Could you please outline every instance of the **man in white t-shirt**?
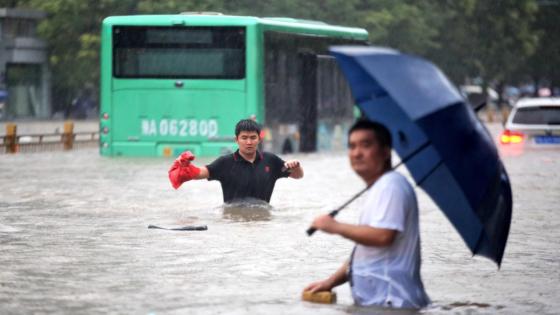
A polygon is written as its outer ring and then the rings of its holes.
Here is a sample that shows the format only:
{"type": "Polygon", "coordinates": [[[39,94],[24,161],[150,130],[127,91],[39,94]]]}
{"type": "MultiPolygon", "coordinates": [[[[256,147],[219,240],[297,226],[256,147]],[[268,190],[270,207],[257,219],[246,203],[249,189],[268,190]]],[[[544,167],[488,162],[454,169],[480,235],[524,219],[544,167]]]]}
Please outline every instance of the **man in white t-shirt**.
{"type": "Polygon", "coordinates": [[[405,177],[391,169],[391,136],[386,127],[378,123],[360,119],[349,130],[349,157],[352,168],[371,187],[366,193],[358,225],[342,223],[327,215],[316,217],[311,226],[327,233],[340,235],[357,243],[350,258],[336,272],[327,279],[310,284],[304,290],[313,292],[329,290],[350,280],[353,298],[356,304],[364,306],[374,305],[383,307],[420,309],[430,303],[421,281],[420,272],[421,259],[417,201],[414,190],[405,177]]]}

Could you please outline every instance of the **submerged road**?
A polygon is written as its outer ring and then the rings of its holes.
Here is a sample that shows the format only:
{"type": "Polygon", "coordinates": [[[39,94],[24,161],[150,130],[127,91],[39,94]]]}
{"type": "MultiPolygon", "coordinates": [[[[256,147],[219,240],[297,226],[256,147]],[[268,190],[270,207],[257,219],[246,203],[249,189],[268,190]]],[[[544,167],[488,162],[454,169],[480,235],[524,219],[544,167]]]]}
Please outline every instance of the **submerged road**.
{"type": "MultiPolygon", "coordinates": [[[[344,153],[297,155],[284,157],[300,159],[307,175],[301,180],[282,179],[278,181],[270,206],[222,207],[220,186],[217,182],[199,181],[187,183],[176,192],[166,180],[170,159],[104,158],[94,148],[74,151],[25,154],[0,156],[0,314],[56,313],[85,314],[309,314],[386,313],[381,310],[362,309],[352,306],[348,285],[337,288],[338,302],[335,306],[311,304],[300,300],[301,289],[310,282],[330,275],[351,252],[352,243],[320,232],[308,238],[305,231],[313,217],[343,203],[364,186],[351,169],[344,153]],[[190,225],[208,225],[207,231],[171,231],[146,228],[151,224],[167,227],[190,225]]],[[[505,153],[503,159],[512,181],[514,197],[514,209],[511,231],[501,270],[487,259],[471,256],[467,248],[443,215],[421,190],[417,190],[419,196],[423,262],[422,274],[427,291],[434,303],[424,314],[559,314],[560,303],[560,149],[505,153]]],[[[341,220],[355,222],[359,200],[338,215],[341,220]]],[[[208,163],[211,159],[199,159],[198,164],[208,163]]],[[[500,126],[492,126],[494,134],[500,126]]]]}

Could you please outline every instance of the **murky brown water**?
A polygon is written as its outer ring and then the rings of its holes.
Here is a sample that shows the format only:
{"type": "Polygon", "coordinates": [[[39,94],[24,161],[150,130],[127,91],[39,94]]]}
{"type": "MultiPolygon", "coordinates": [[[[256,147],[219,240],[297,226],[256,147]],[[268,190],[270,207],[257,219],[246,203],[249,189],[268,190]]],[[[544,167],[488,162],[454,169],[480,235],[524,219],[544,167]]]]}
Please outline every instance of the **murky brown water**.
{"type": "MultiPolygon", "coordinates": [[[[299,181],[288,179],[279,180],[270,207],[226,208],[221,207],[221,191],[218,183],[205,181],[189,182],[175,192],[167,181],[167,168],[172,160],[158,159],[107,158],[99,157],[96,150],[85,149],[71,152],[22,154],[14,156],[0,155],[0,314],[57,313],[86,314],[110,313],[157,314],[307,314],[388,313],[382,310],[362,309],[352,306],[348,285],[337,288],[338,304],[324,306],[300,301],[301,289],[310,282],[330,275],[349,254],[353,244],[340,238],[319,233],[309,239],[304,231],[314,216],[342,203],[362,188],[362,183],[350,169],[344,153],[289,156],[301,160],[306,172],[305,178],[299,181]],[[147,229],[148,224],[170,227],[189,225],[207,225],[209,230],[181,232],[147,229]]],[[[422,313],[434,314],[559,314],[560,307],[560,151],[531,151],[519,156],[503,157],[513,183],[514,207],[512,227],[501,270],[484,258],[473,257],[443,215],[422,192],[418,191],[421,208],[421,226],[424,284],[435,305],[422,313]]],[[[351,222],[357,220],[357,204],[340,213],[339,219],[351,222]]]]}

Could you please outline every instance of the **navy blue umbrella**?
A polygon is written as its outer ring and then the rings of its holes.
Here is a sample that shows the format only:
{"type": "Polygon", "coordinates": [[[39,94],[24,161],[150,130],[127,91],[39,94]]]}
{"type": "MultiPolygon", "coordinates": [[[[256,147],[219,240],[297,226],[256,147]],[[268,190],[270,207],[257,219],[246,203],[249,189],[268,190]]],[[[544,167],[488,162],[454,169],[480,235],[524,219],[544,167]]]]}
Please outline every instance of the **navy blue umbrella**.
{"type": "Polygon", "coordinates": [[[436,66],[425,60],[390,49],[371,47],[350,47],[340,46],[331,49],[350,85],[355,101],[367,118],[384,124],[392,132],[394,149],[408,169],[418,186],[422,187],[444,213],[459,233],[473,254],[488,257],[500,266],[508,236],[511,219],[512,199],[509,180],[491,136],[454,86],[436,66]]]}

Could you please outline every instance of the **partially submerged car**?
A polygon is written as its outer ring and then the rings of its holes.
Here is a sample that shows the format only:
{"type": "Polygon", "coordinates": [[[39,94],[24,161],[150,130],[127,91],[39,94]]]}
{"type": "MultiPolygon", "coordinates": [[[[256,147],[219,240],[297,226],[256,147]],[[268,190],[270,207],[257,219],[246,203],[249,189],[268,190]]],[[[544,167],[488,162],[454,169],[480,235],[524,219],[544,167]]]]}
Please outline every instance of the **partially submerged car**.
{"type": "Polygon", "coordinates": [[[518,101],[508,117],[504,130],[500,137],[500,142],[505,145],[521,145],[525,147],[560,148],[560,98],[556,97],[545,97],[543,98],[523,98],[518,101]]]}

